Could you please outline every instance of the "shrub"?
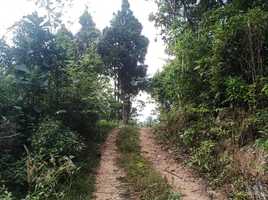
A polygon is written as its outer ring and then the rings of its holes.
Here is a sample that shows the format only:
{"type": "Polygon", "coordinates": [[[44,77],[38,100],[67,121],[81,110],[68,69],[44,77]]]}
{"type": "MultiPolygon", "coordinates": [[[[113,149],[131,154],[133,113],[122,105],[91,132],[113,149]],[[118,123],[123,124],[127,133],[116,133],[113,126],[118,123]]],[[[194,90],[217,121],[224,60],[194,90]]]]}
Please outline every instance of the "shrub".
{"type": "Polygon", "coordinates": [[[200,147],[198,148],[191,148],[190,150],[193,156],[189,161],[187,164],[189,166],[196,165],[199,167],[199,171],[202,172],[211,171],[215,166],[217,160],[213,156],[211,152],[212,152],[212,147],[213,147],[217,144],[209,140],[205,141],[202,141],[200,147]]]}
{"type": "Polygon", "coordinates": [[[95,134],[96,139],[102,141],[100,142],[104,141],[105,138],[108,133],[113,129],[118,126],[118,124],[108,121],[104,120],[100,120],[97,125],[97,128],[96,133],[98,134],[95,134]]]}
{"type": "Polygon", "coordinates": [[[45,157],[49,159],[50,155],[57,156],[76,156],[80,154],[85,147],[85,145],[80,137],[76,132],[72,131],[68,128],[64,127],[64,129],[59,121],[53,121],[52,119],[48,119],[41,123],[38,129],[35,133],[33,133],[31,139],[30,137],[31,145],[35,153],[39,152],[42,148],[42,153],[45,157]]]}

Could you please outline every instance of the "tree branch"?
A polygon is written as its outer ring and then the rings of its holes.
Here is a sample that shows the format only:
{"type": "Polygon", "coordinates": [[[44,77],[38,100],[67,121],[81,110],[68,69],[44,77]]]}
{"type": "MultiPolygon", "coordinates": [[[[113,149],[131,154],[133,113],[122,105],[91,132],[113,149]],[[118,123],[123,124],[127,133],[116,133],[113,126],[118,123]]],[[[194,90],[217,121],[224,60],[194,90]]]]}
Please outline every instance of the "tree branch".
{"type": "Polygon", "coordinates": [[[0,137],[0,139],[1,141],[5,139],[10,139],[19,135],[21,134],[19,133],[17,134],[16,134],[8,136],[0,137]]]}
{"type": "Polygon", "coordinates": [[[221,0],[219,0],[220,4],[224,6],[225,6],[225,3],[221,0]]]}

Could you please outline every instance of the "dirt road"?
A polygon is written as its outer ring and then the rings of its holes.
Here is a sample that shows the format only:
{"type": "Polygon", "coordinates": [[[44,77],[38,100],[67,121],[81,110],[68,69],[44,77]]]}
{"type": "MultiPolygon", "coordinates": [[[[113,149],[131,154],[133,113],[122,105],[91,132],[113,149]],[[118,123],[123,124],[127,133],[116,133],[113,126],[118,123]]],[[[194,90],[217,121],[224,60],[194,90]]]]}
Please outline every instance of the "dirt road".
{"type": "Polygon", "coordinates": [[[152,129],[148,128],[140,128],[140,136],[142,155],[144,156],[152,162],[156,170],[162,175],[167,177],[168,181],[174,188],[174,192],[181,192],[186,195],[182,200],[200,200],[221,199],[225,199],[213,191],[207,191],[206,183],[202,179],[198,177],[194,171],[184,166],[184,163],[180,163],[170,154],[173,152],[164,151],[162,147],[155,141],[155,137],[152,132],[152,129]]]}
{"type": "MultiPolygon", "coordinates": [[[[174,192],[179,192],[184,194],[183,200],[222,200],[225,198],[213,191],[209,191],[205,181],[197,176],[196,172],[184,166],[184,163],[176,160],[170,151],[164,151],[160,144],[155,141],[155,137],[150,128],[139,128],[142,155],[152,162],[156,170],[164,177],[166,177],[171,186],[174,188],[174,192]]],[[[118,133],[121,128],[119,127],[110,132],[101,150],[102,154],[100,165],[96,179],[95,190],[96,200],[121,200],[125,199],[119,195],[124,193],[124,187],[122,187],[122,183],[118,179],[125,176],[124,170],[119,167],[116,163],[116,161],[120,154],[117,149],[116,140],[118,133]]]]}
{"type": "Polygon", "coordinates": [[[116,161],[116,160],[120,154],[117,150],[117,147],[115,143],[120,128],[117,128],[110,132],[105,142],[102,147],[101,152],[101,160],[100,165],[96,179],[95,190],[96,199],[99,200],[120,200],[125,199],[120,197],[120,194],[124,192],[124,189],[120,186],[122,186],[122,183],[117,179],[125,176],[123,170],[117,166],[116,161]]]}

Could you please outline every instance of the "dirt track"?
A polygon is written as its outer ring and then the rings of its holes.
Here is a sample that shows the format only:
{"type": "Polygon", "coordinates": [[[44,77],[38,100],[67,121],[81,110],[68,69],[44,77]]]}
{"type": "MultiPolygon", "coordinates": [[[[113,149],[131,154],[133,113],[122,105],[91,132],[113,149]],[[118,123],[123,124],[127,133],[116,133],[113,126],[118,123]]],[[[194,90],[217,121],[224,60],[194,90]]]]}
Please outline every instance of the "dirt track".
{"type": "Polygon", "coordinates": [[[162,147],[155,141],[154,136],[152,132],[152,129],[148,128],[140,128],[140,138],[142,151],[142,155],[152,162],[155,168],[162,176],[166,176],[169,182],[174,188],[174,192],[180,192],[186,195],[182,200],[196,200],[225,199],[213,191],[208,191],[205,182],[194,173],[194,171],[184,166],[184,163],[180,163],[172,156],[170,151],[163,151],[162,147]]]}
{"type": "Polygon", "coordinates": [[[117,128],[110,132],[105,142],[102,147],[101,152],[101,156],[102,154],[100,165],[96,179],[95,190],[96,199],[99,200],[121,200],[120,194],[124,192],[124,189],[121,187],[122,183],[117,179],[124,176],[124,171],[117,166],[116,164],[116,160],[120,154],[117,150],[117,147],[115,143],[120,128],[117,128]]]}
{"type": "MultiPolygon", "coordinates": [[[[196,172],[184,166],[183,162],[179,162],[172,156],[172,152],[168,151],[164,151],[160,144],[155,141],[151,128],[139,128],[140,133],[141,149],[142,155],[152,162],[156,170],[164,177],[166,177],[171,186],[174,188],[174,192],[179,192],[184,194],[183,200],[223,200],[224,198],[219,194],[213,191],[208,191],[205,181],[197,176],[196,172]]],[[[122,200],[125,199],[119,196],[124,192],[124,188],[118,178],[125,176],[124,170],[118,167],[116,161],[120,154],[115,143],[120,128],[117,128],[110,132],[105,142],[102,147],[101,152],[102,157],[101,160],[100,165],[96,179],[95,190],[96,200],[122,200]]]]}

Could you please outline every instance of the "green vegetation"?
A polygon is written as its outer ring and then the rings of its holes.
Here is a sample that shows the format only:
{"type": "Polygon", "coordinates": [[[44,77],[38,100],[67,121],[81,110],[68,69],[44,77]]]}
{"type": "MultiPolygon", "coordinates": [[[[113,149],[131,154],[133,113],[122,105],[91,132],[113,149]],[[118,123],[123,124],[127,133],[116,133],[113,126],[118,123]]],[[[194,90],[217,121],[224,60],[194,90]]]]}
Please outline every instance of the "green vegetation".
{"type": "MultiPolygon", "coordinates": [[[[144,64],[146,54],[149,41],[145,36],[141,35],[142,29],[142,25],[134,15],[130,9],[130,5],[127,0],[123,0],[122,5],[122,9],[115,15],[111,22],[111,27],[106,27],[103,31],[103,37],[98,46],[98,51],[107,67],[105,68],[114,81],[114,98],[120,101],[120,98],[123,102],[122,113],[122,118],[123,124],[128,123],[132,110],[132,102],[139,92],[146,89],[147,85],[146,73],[148,66],[144,64]]],[[[116,117],[119,122],[120,115],[119,110],[115,113],[116,117]]]]}
{"type": "Polygon", "coordinates": [[[160,199],[166,200],[167,199],[180,199],[181,195],[179,194],[172,194],[170,186],[165,179],[160,176],[154,169],[151,163],[146,159],[140,155],[140,147],[139,134],[138,127],[131,126],[127,126],[122,128],[116,141],[118,148],[122,152],[123,156],[119,159],[119,164],[126,169],[126,178],[129,182],[133,184],[132,189],[140,195],[140,198],[145,200],[160,199]]]}
{"type": "MultiPolygon", "coordinates": [[[[162,71],[154,75],[150,82],[149,91],[158,104],[158,116],[159,124],[155,127],[159,138],[171,141],[176,144],[178,151],[188,153],[192,156],[187,165],[195,168],[208,179],[213,189],[226,184],[226,194],[235,199],[248,199],[246,191],[245,182],[251,187],[255,182],[245,176],[246,171],[237,168],[236,153],[242,147],[246,145],[257,147],[263,147],[267,150],[268,98],[267,94],[268,60],[267,54],[268,40],[268,6],[267,1],[237,0],[223,1],[219,0],[181,1],[157,0],[158,12],[151,14],[150,19],[157,27],[161,28],[161,33],[167,47],[166,51],[172,57],[162,71]],[[232,179],[233,176],[242,177],[240,181],[232,179]]],[[[259,164],[263,167],[267,167],[266,163],[259,164]]],[[[255,176],[252,180],[260,178],[255,176]]],[[[263,173],[267,174],[267,170],[263,173]]]]}
{"type": "Polygon", "coordinates": [[[123,1],[122,11],[117,14],[109,29],[116,27],[125,30],[124,34],[129,34],[133,32],[133,37],[127,41],[128,44],[133,44],[124,49],[124,55],[118,54],[116,59],[122,61],[112,64],[114,68],[129,70],[124,74],[120,71],[111,71],[105,56],[100,50],[100,45],[102,51],[117,51],[117,44],[126,42],[118,38],[105,45],[106,37],[95,26],[90,13],[86,10],[79,19],[81,28],[75,35],[68,30],[62,20],[65,10],[72,6],[72,0],[31,0],[48,15],[42,17],[38,11],[26,16],[9,28],[9,34],[0,38],[0,199],[25,199],[29,200],[46,199],[93,199],[94,179],[100,158],[99,146],[104,140],[108,132],[118,125],[121,119],[125,122],[131,119],[132,107],[130,101],[139,91],[142,87],[138,86],[146,83],[146,68],[143,63],[147,51],[148,39],[141,35],[142,27],[129,8],[127,0],[123,1]],[[125,25],[116,23],[126,15],[131,17],[125,25]],[[118,81],[115,89],[111,83],[113,78],[118,81]],[[135,25],[131,31],[129,25],[132,20],[135,25]],[[131,52],[136,54],[132,57],[125,57],[131,52]],[[118,118],[118,124],[114,123],[118,118]],[[135,52],[136,47],[139,52],[135,52]],[[126,115],[128,120],[124,120],[126,115]],[[126,91],[126,87],[130,90],[126,91]]]}
{"type": "MultiPolygon", "coordinates": [[[[150,14],[149,20],[154,21],[156,26],[161,29],[161,35],[166,44],[166,52],[170,55],[170,59],[162,71],[157,73],[149,81],[146,75],[147,67],[144,63],[149,41],[142,33],[142,25],[132,13],[128,0],[123,0],[121,10],[112,18],[110,26],[101,31],[97,29],[87,8],[79,20],[81,28],[75,35],[67,29],[62,19],[67,8],[72,6],[72,0],[30,0],[47,14],[42,17],[38,11],[26,16],[8,29],[9,33],[0,39],[0,199],[92,199],[95,170],[99,161],[98,147],[111,129],[119,124],[136,123],[132,118],[138,110],[132,107],[132,102],[140,90],[147,90],[152,96],[158,106],[156,112],[159,116],[155,122],[151,116],[142,126],[154,126],[157,120],[156,131],[159,139],[172,141],[177,146],[175,152],[183,152],[191,155],[187,165],[196,168],[202,176],[207,178],[211,187],[216,188],[226,184],[226,192],[230,199],[249,199],[247,192],[259,180],[268,175],[267,153],[268,145],[268,6],[267,0],[156,0],[158,11],[150,14]],[[266,176],[259,177],[252,174],[248,176],[236,160],[238,151],[245,146],[264,149],[266,154],[258,170],[266,176]]],[[[139,192],[144,199],[160,198],[164,199],[171,198],[170,187],[153,169],[150,163],[140,155],[137,128],[127,127],[121,131],[117,144],[125,156],[121,163],[127,170],[127,179],[134,183],[133,189],[139,192]]]]}
{"type": "Polygon", "coordinates": [[[142,122],[139,123],[139,126],[142,127],[152,127],[156,125],[156,121],[158,120],[153,119],[153,117],[152,116],[148,116],[146,119],[146,121],[142,122]]]}

